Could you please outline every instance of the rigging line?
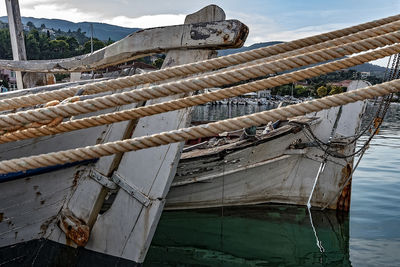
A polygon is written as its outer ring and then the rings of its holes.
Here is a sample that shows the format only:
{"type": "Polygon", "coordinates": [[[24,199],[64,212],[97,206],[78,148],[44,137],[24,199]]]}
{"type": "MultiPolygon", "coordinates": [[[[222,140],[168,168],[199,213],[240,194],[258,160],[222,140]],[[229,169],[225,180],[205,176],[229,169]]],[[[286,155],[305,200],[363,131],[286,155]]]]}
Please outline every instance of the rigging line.
{"type": "MultiPolygon", "coordinates": [[[[332,153],[328,150],[331,144],[330,143],[326,143],[321,140],[317,137],[315,135],[311,129],[310,125],[304,124],[306,125],[303,125],[311,135],[319,147],[331,156],[333,157],[340,158],[349,158],[354,156],[362,152],[363,147],[368,145],[371,140],[370,140],[363,145],[360,149],[353,153],[348,155],[344,155],[334,154],[332,153]],[[326,148],[325,148],[321,146],[326,146],[326,148]]],[[[392,98],[392,94],[387,97],[391,97],[388,99],[382,99],[380,106],[377,112],[376,113],[375,118],[384,118],[381,116],[385,116],[386,113],[388,108],[388,102],[390,106],[390,102],[392,98]],[[381,112],[382,107],[383,107],[383,111],[381,112]]],[[[346,143],[346,145],[349,145],[353,143],[359,139],[369,128],[375,120],[376,119],[371,119],[371,120],[367,127],[359,134],[349,142],[346,143]]],[[[373,137],[377,132],[376,130],[371,136],[370,139],[374,138],[373,137]]],[[[380,120],[381,121],[384,119],[380,120]]]]}
{"type": "Polygon", "coordinates": [[[393,76],[393,72],[395,65],[396,61],[398,60],[399,54],[395,54],[393,59],[391,68],[389,72],[388,80],[391,80],[393,76]]]}
{"type": "Polygon", "coordinates": [[[390,62],[391,62],[392,56],[393,56],[395,55],[390,55],[389,59],[388,60],[384,75],[383,82],[386,81],[389,68],[390,62]]]}
{"type": "Polygon", "coordinates": [[[316,176],[310,193],[307,203],[307,206],[310,210],[311,206],[311,202],[314,191],[319,178],[321,174],[324,170],[326,165],[326,157],[323,162],[321,162],[316,176]]]}

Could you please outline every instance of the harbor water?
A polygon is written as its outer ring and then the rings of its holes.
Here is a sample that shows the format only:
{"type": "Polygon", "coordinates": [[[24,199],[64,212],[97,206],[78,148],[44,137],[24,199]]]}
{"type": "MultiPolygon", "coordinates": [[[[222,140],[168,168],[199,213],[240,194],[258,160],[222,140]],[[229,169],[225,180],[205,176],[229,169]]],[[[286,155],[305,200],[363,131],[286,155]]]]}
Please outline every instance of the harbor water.
{"type": "MultiPolygon", "coordinates": [[[[399,266],[400,258],[400,184],[400,105],[393,102],[379,133],[373,140],[353,176],[350,214],[344,214],[326,210],[313,209],[311,214],[314,229],[311,225],[310,217],[306,207],[281,205],[259,205],[248,207],[231,207],[185,211],[167,211],[163,213],[144,266],[399,266]]],[[[198,106],[194,112],[194,120],[215,120],[247,114],[272,108],[266,105],[260,106],[253,105],[237,106],[217,105],[219,106],[198,106]]],[[[359,146],[369,137],[365,135],[359,139],[359,146]]],[[[372,114],[370,107],[367,111],[372,114]]]]}

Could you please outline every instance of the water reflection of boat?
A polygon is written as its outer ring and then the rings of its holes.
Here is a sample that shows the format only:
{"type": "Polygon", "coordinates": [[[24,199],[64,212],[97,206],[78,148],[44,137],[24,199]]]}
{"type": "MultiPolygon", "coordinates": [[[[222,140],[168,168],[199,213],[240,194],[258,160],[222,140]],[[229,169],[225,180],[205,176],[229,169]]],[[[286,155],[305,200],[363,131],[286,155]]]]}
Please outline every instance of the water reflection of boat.
{"type": "MultiPolygon", "coordinates": [[[[348,210],[350,203],[350,186],[341,188],[351,173],[353,161],[353,157],[344,157],[354,152],[355,144],[354,136],[358,133],[365,105],[363,101],[311,114],[315,119],[297,118],[274,130],[246,139],[239,138],[231,139],[221,138],[213,145],[203,143],[184,150],[173,182],[167,197],[166,209],[179,209],[202,208],[235,205],[244,205],[264,203],[280,203],[302,205],[306,205],[312,195],[311,205],[321,207],[328,207],[335,209],[348,210]],[[327,154],[320,143],[329,144],[329,149],[335,149],[335,154],[327,154]]],[[[348,90],[369,86],[365,81],[354,81],[349,85],[348,90]]]]}
{"type": "Polygon", "coordinates": [[[349,253],[349,220],[346,215],[338,214],[334,211],[313,211],[313,221],[317,233],[325,252],[321,253],[316,245],[316,240],[305,208],[296,206],[270,205],[259,205],[242,207],[217,208],[191,211],[172,211],[164,212],[161,218],[144,266],[185,266],[189,265],[204,266],[306,266],[315,265],[350,266],[349,253]]]}

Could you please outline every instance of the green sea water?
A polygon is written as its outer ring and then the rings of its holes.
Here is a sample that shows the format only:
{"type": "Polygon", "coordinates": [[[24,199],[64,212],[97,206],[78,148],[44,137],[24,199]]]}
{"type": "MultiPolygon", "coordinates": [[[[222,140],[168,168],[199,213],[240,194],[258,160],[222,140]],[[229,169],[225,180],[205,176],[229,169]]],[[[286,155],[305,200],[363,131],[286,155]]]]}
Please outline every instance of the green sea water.
{"type": "MultiPolygon", "coordinates": [[[[261,205],[246,207],[232,207],[186,211],[172,211],[163,213],[145,262],[143,266],[400,266],[400,104],[392,104],[379,134],[374,138],[353,177],[351,211],[347,214],[328,211],[311,210],[313,229],[308,211],[305,207],[278,205],[261,205]]],[[[200,106],[195,111],[195,119],[200,120],[214,120],[246,114],[271,108],[267,106],[200,106]]],[[[359,141],[358,146],[368,138],[364,135],[359,141]]],[[[368,108],[367,115],[372,114],[372,109],[368,108]]]]}

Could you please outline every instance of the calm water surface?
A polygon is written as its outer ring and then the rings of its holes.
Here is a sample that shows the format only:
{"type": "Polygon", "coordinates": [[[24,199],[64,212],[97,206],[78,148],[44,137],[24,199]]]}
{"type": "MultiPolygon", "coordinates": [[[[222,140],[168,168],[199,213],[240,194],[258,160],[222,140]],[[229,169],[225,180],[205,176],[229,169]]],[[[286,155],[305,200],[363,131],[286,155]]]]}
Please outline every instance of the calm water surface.
{"type": "MultiPolygon", "coordinates": [[[[249,207],[224,208],[190,211],[164,212],[144,266],[400,266],[400,104],[392,104],[386,119],[378,136],[374,138],[353,177],[351,210],[349,215],[339,215],[334,212],[313,210],[312,215],[315,232],[311,226],[309,215],[304,207],[299,207],[276,205],[261,205],[249,207]],[[324,252],[316,245],[316,235],[321,242],[324,252]]],[[[200,120],[215,120],[247,114],[271,108],[267,106],[200,106],[195,111],[195,119],[200,120]]],[[[363,136],[358,143],[365,141],[367,137],[363,136]]]]}

